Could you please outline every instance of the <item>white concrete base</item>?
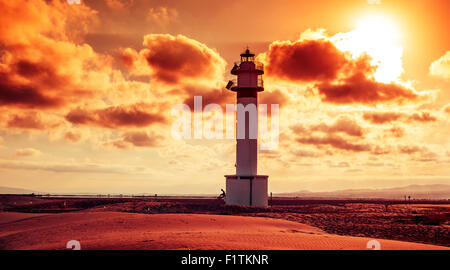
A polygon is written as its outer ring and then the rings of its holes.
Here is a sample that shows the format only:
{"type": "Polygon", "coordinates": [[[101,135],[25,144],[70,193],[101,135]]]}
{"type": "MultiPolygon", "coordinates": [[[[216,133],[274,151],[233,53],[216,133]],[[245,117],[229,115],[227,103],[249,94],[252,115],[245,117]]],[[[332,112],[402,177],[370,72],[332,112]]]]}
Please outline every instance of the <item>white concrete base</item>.
{"type": "Polygon", "coordinates": [[[239,176],[241,175],[225,175],[226,179],[226,196],[225,200],[226,204],[231,205],[249,206],[268,207],[268,175],[239,176]]]}

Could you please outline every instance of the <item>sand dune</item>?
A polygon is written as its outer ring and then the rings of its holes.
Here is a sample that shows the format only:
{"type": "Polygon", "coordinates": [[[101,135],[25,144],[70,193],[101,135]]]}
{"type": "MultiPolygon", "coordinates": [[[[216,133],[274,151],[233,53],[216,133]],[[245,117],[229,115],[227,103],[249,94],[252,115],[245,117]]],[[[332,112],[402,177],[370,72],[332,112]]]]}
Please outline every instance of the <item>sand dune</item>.
{"type": "MultiPolygon", "coordinates": [[[[373,239],[358,237],[351,237],[328,234],[314,227],[290,221],[266,218],[219,215],[185,214],[143,214],[112,212],[85,212],[55,214],[48,214],[0,224],[0,249],[65,249],[68,240],[76,240],[80,241],[82,249],[252,249],[299,249],[303,250],[322,249],[366,249],[367,242],[373,239]]],[[[377,239],[381,244],[381,249],[449,249],[444,247],[389,240],[377,239]]],[[[1,211],[0,215],[12,215],[1,211]]]]}
{"type": "Polygon", "coordinates": [[[44,214],[25,213],[13,212],[0,212],[0,224],[13,222],[16,221],[39,216],[43,216],[44,214]]]}

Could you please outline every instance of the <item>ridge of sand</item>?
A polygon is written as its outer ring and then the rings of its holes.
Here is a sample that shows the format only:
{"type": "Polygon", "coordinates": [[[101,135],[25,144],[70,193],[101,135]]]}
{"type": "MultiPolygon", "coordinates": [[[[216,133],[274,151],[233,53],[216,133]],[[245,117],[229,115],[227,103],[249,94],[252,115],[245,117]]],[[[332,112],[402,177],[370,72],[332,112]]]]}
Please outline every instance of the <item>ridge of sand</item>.
{"type": "MultiPolygon", "coordinates": [[[[223,249],[227,250],[246,249],[254,250],[269,249],[297,249],[301,250],[336,249],[356,249],[365,250],[367,243],[371,238],[343,236],[328,234],[317,228],[303,224],[284,220],[256,217],[198,214],[144,214],[117,212],[90,212],[86,211],[38,216],[6,223],[0,224],[0,249],[65,249],[67,241],[76,240],[80,241],[82,249],[223,249]]],[[[381,245],[381,249],[450,249],[445,247],[381,239],[377,239],[381,245]]]]}

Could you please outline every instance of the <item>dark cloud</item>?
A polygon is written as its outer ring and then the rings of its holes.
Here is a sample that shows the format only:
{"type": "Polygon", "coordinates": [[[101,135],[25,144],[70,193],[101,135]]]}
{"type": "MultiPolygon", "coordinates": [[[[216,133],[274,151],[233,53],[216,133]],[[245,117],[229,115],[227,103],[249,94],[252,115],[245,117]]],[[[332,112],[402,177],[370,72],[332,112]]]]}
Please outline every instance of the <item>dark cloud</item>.
{"type": "Polygon", "coordinates": [[[285,42],[275,42],[270,45],[269,50],[266,55],[266,65],[265,70],[268,76],[276,77],[292,81],[313,81],[332,80],[336,78],[340,69],[348,62],[345,55],[336,48],[331,42],[324,40],[306,40],[308,41],[285,42]]]}
{"type": "Polygon", "coordinates": [[[438,119],[434,116],[433,116],[428,112],[423,112],[419,113],[415,113],[407,118],[410,120],[420,122],[434,122],[438,119]]]}
{"type": "MultiPolygon", "coordinates": [[[[43,109],[60,107],[63,103],[63,99],[58,96],[51,96],[47,95],[42,87],[33,83],[24,83],[12,80],[10,74],[4,73],[0,73],[0,106],[4,106],[24,108],[39,108],[43,109]]],[[[34,71],[28,70],[27,72],[36,72],[34,71]]]]}
{"type": "Polygon", "coordinates": [[[403,114],[396,112],[366,112],[363,114],[363,118],[368,121],[374,124],[380,124],[389,123],[397,120],[401,118],[403,114]]]}
{"type": "Polygon", "coordinates": [[[378,82],[368,78],[367,75],[361,72],[356,72],[356,73],[344,79],[334,83],[324,82],[316,85],[317,89],[322,100],[323,101],[336,104],[347,104],[358,103],[372,105],[379,103],[388,102],[402,103],[408,100],[417,100],[420,96],[412,90],[396,84],[392,83],[387,84],[378,82]]]}
{"type": "Polygon", "coordinates": [[[123,106],[115,106],[97,110],[84,110],[79,108],[70,112],[70,113],[66,115],[66,120],[74,124],[85,125],[89,125],[109,128],[132,127],[143,127],[158,123],[163,123],[167,120],[162,115],[157,112],[155,113],[150,113],[147,104],[133,104],[135,105],[123,106]]]}
{"type": "Polygon", "coordinates": [[[363,114],[363,118],[368,121],[374,124],[380,124],[391,123],[396,121],[415,122],[420,122],[424,123],[429,122],[433,122],[437,121],[437,118],[426,111],[418,112],[411,114],[404,113],[400,112],[366,112],[363,114]]]}
{"type": "Polygon", "coordinates": [[[329,125],[322,123],[318,125],[314,126],[313,125],[310,129],[313,131],[319,131],[327,133],[333,133],[342,132],[347,134],[348,135],[357,137],[361,137],[365,134],[364,133],[363,129],[355,121],[343,116],[340,116],[333,124],[329,125]]]}
{"type": "Polygon", "coordinates": [[[181,35],[174,36],[167,34],[151,34],[144,37],[144,46],[147,47],[139,52],[139,53],[131,49],[126,49],[122,50],[121,57],[122,63],[129,68],[143,69],[139,60],[142,56],[150,69],[150,74],[151,78],[167,83],[174,84],[186,79],[197,80],[201,80],[218,81],[222,79],[225,66],[225,62],[218,53],[199,42],[181,35]]]}
{"type": "Polygon", "coordinates": [[[34,62],[24,59],[22,59],[13,65],[13,70],[14,68],[16,74],[28,80],[32,80],[33,82],[38,83],[44,88],[46,87],[51,89],[58,88],[62,86],[67,83],[70,78],[66,76],[62,76],[57,73],[56,67],[47,62],[34,62]]]}

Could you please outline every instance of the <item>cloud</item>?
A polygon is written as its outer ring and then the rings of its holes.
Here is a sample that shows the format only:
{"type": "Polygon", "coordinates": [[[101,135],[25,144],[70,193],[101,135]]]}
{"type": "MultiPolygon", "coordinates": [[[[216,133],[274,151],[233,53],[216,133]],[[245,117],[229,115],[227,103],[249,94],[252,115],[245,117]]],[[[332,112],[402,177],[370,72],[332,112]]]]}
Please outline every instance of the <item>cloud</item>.
{"type": "Polygon", "coordinates": [[[173,36],[168,34],[149,34],[144,37],[144,45],[146,48],[137,53],[130,49],[122,51],[122,60],[129,67],[141,67],[144,71],[139,73],[142,74],[148,69],[150,73],[150,78],[155,79],[161,82],[172,84],[189,81],[199,83],[203,81],[216,84],[222,81],[226,63],[216,51],[197,41],[186,37],[182,35],[173,36]],[[148,67],[143,67],[139,59],[144,59],[148,67]]]}
{"type": "Polygon", "coordinates": [[[392,102],[401,104],[407,101],[412,101],[419,100],[419,95],[415,91],[393,83],[388,84],[377,82],[366,77],[366,75],[360,72],[355,74],[336,83],[332,83],[326,82],[318,84],[317,88],[322,100],[323,101],[336,104],[347,104],[358,103],[370,105],[386,102],[392,102]]]}
{"type": "Polygon", "coordinates": [[[409,116],[408,119],[412,121],[423,122],[433,122],[437,121],[437,119],[434,115],[433,117],[429,112],[423,112],[419,113],[415,113],[409,116]]]}
{"type": "Polygon", "coordinates": [[[296,42],[286,41],[276,41],[271,44],[267,52],[257,57],[265,62],[265,68],[267,76],[276,80],[281,80],[297,84],[312,85],[313,92],[319,96],[323,102],[335,104],[362,104],[371,106],[382,103],[389,103],[402,104],[408,102],[416,102],[424,99],[428,93],[420,93],[397,82],[381,82],[374,79],[378,66],[372,64],[373,60],[368,54],[364,53],[355,58],[350,52],[342,51],[335,46],[336,38],[329,38],[322,32],[314,32],[307,30],[296,42]]]}
{"type": "Polygon", "coordinates": [[[391,111],[389,112],[363,112],[363,118],[373,124],[381,124],[390,123],[402,120],[406,122],[420,122],[424,123],[429,122],[434,122],[438,119],[430,113],[426,111],[418,112],[411,114],[400,112],[391,111]]]}
{"type": "Polygon", "coordinates": [[[424,162],[436,161],[438,157],[438,155],[426,147],[425,146],[409,145],[399,145],[398,148],[399,153],[404,154],[411,156],[411,159],[414,160],[424,162]]]}
{"type": "Polygon", "coordinates": [[[6,127],[13,128],[27,129],[42,130],[50,129],[59,127],[59,126],[63,125],[63,122],[56,118],[56,119],[42,113],[34,111],[35,112],[26,112],[19,114],[13,114],[9,115],[9,119],[7,120],[6,127]]]}
{"type": "Polygon", "coordinates": [[[152,147],[158,145],[159,142],[162,138],[159,136],[142,131],[138,131],[140,132],[128,132],[123,134],[123,141],[128,142],[138,147],[152,147]]]}
{"type": "Polygon", "coordinates": [[[39,86],[34,83],[22,83],[13,81],[10,74],[0,72],[0,106],[15,106],[25,108],[49,108],[60,107],[63,103],[62,98],[57,96],[50,96],[45,94],[39,86]]]}
{"type": "Polygon", "coordinates": [[[209,104],[216,104],[221,105],[224,110],[226,104],[235,104],[235,96],[236,94],[230,91],[223,88],[212,88],[195,86],[189,85],[191,86],[182,87],[180,90],[180,94],[186,97],[182,103],[188,105],[193,112],[194,108],[194,96],[202,96],[202,104],[203,108],[209,104]]]}
{"type": "Polygon", "coordinates": [[[64,134],[64,138],[69,141],[74,142],[79,142],[82,138],[82,134],[81,132],[69,131],[64,134]]]}
{"type": "Polygon", "coordinates": [[[391,153],[391,147],[387,146],[382,146],[376,145],[372,148],[371,153],[371,154],[378,155],[385,155],[391,153]]]}
{"type": "Polygon", "coordinates": [[[109,61],[105,57],[95,54],[89,45],[79,46],[74,44],[47,40],[44,44],[33,44],[16,47],[7,50],[7,56],[0,67],[0,106],[39,109],[58,109],[82,100],[92,98],[105,91],[110,82],[110,76],[109,61]],[[26,59],[32,55],[38,59],[26,59]]]}
{"type": "Polygon", "coordinates": [[[444,106],[442,110],[446,113],[450,113],[450,104],[446,104],[448,105],[444,106]]]}
{"type": "Polygon", "coordinates": [[[364,137],[364,131],[361,126],[353,120],[345,116],[340,116],[331,124],[322,123],[318,125],[313,125],[307,126],[299,125],[291,126],[290,128],[293,132],[295,137],[294,140],[302,144],[306,144],[313,145],[319,148],[323,146],[330,146],[337,149],[354,152],[371,151],[372,147],[367,143],[361,143],[360,139],[364,137]]]}
{"type": "Polygon", "coordinates": [[[15,155],[21,157],[27,157],[34,156],[42,154],[43,153],[33,148],[22,148],[24,149],[20,149],[16,150],[15,155]]]}
{"type": "Polygon", "coordinates": [[[396,112],[366,112],[363,114],[363,118],[368,121],[369,121],[374,124],[380,124],[389,123],[397,120],[401,118],[403,114],[396,112]]]}
{"type": "Polygon", "coordinates": [[[117,165],[106,164],[92,163],[81,162],[67,163],[45,163],[41,161],[37,162],[31,162],[7,160],[0,160],[0,168],[6,169],[19,170],[37,170],[54,172],[61,173],[90,173],[113,174],[145,174],[150,173],[148,168],[139,167],[135,166],[117,165]]]}
{"type": "Polygon", "coordinates": [[[96,21],[96,12],[84,5],[69,5],[63,1],[0,1],[1,20],[0,41],[2,45],[0,57],[0,107],[8,107],[28,109],[58,109],[86,97],[91,97],[100,92],[107,80],[111,65],[107,56],[96,54],[89,45],[81,43],[82,37],[87,31],[88,27],[96,21]]]}
{"type": "Polygon", "coordinates": [[[401,145],[398,147],[399,152],[405,154],[411,154],[416,153],[422,151],[422,149],[421,148],[417,146],[401,145]]]}
{"type": "MultiPolygon", "coordinates": [[[[171,105],[185,101],[190,102],[190,98],[197,94],[203,96],[205,102],[222,104],[234,101],[233,93],[221,89],[226,63],[216,51],[197,41],[181,35],[176,36],[152,34],[144,37],[144,49],[137,51],[131,48],[116,49],[119,53],[115,55],[97,53],[89,44],[84,42],[84,37],[99,18],[96,11],[84,4],[78,5],[68,5],[63,1],[41,1],[37,0],[23,1],[0,1],[1,22],[0,35],[1,50],[0,55],[0,129],[23,129],[39,131],[60,128],[51,133],[71,142],[78,142],[94,134],[75,128],[67,129],[70,124],[91,127],[132,130],[160,124],[167,127],[171,105]],[[136,76],[147,76],[147,81],[135,80],[136,76]],[[113,62],[118,59],[126,69],[119,67],[113,62]]],[[[123,133],[121,138],[115,142],[115,147],[148,147],[157,145],[162,136],[142,133],[123,133]]],[[[106,2],[110,9],[119,10],[124,7],[131,5],[133,1],[116,1],[106,2]]],[[[175,15],[175,11],[168,9],[153,9],[155,16],[175,15]]]]}
{"type": "Polygon", "coordinates": [[[290,101],[289,100],[288,96],[280,90],[276,89],[271,91],[266,91],[259,93],[258,98],[258,103],[261,104],[267,104],[270,111],[270,105],[273,104],[277,104],[281,106],[286,104],[290,101]]]}
{"type": "Polygon", "coordinates": [[[341,137],[337,135],[330,135],[322,137],[318,136],[305,137],[301,138],[297,138],[296,141],[303,144],[309,144],[319,146],[324,145],[328,145],[341,150],[356,152],[370,151],[371,149],[370,145],[366,144],[352,143],[341,137]]]}
{"type": "Polygon", "coordinates": [[[111,146],[118,149],[127,149],[131,148],[131,144],[128,143],[122,140],[114,140],[109,142],[108,142],[103,145],[107,146],[111,146]]]}
{"type": "Polygon", "coordinates": [[[153,147],[160,146],[160,144],[163,139],[163,137],[154,133],[149,132],[145,131],[129,131],[131,132],[126,132],[122,134],[120,139],[113,140],[105,143],[104,146],[111,146],[115,148],[122,149],[129,149],[133,147],[153,147]]]}
{"type": "Polygon", "coordinates": [[[364,133],[363,129],[353,120],[349,119],[348,117],[342,116],[336,120],[333,124],[329,125],[322,123],[318,125],[314,126],[313,126],[309,129],[312,131],[320,131],[326,133],[337,133],[341,132],[351,136],[360,137],[362,137],[364,133]]]}
{"type": "Polygon", "coordinates": [[[110,10],[119,11],[124,10],[129,8],[134,4],[134,0],[106,0],[105,2],[108,8],[112,9],[110,10]]]}
{"type": "Polygon", "coordinates": [[[172,22],[176,21],[178,17],[178,12],[176,9],[167,7],[161,7],[153,8],[153,7],[149,9],[149,10],[145,19],[151,23],[154,23],[161,26],[165,26],[172,22]]]}
{"type": "Polygon", "coordinates": [[[400,127],[395,126],[391,128],[387,130],[386,129],[386,134],[387,133],[392,136],[398,138],[400,138],[404,136],[405,135],[405,131],[404,129],[400,127]]]}
{"type": "Polygon", "coordinates": [[[266,54],[265,59],[266,64],[265,69],[266,75],[293,81],[328,81],[336,78],[339,71],[348,61],[343,53],[338,50],[330,41],[322,40],[308,40],[295,42],[285,41],[281,41],[275,42],[270,45],[269,50],[266,54]]]}
{"type": "Polygon", "coordinates": [[[440,77],[445,78],[450,78],[450,51],[447,51],[444,55],[435,61],[430,65],[429,70],[431,75],[440,77]]]}
{"type": "Polygon", "coordinates": [[[118,51],[117,56],[121,64],[124,66],[128,69],[133,70],[137,68],[137,63],[139,60],[139,56],[137,52],[134,49],[130,48],[123,48],[118,51]]]}
{"type": "Polygon", "coordinates": [[[88,125],[109,128],[132,127],[143,127],[155,124],[156,123],[163,123],[167,120],[158,111],[150,112],[152,110],[156,110],[148,104],[140,103],[140,104],[112,106],[104,109],[90,110],[85,110],[80,108],[73,110],[66,115],[66,120],[74,124],[83,125],[88,125]]]}
{"type": "MultiPolygon", "coordinates": [[[[0,3],[0,10],[2,14],[0,19],[0,23],[3,27],[0,30],[0,36],[4,45],[8,46],[15,45],[29,45],[37,40],[45,41],[52,40],[66,41],[71,40],[77,40],[88,31],[88,28],[94,25],[98,22],[97,12],[86,5],[69,5],[64,1],[17,0],[13,1],[2,0],[0,3]]],[[[39,44],[35,43],[36,47],[39,44]]]]}
{"type": "MultiPolygon", "coordinates": [[[[290,153],[296,157],[300,157],[313,158],[321,157],[322,155],[321,153],[313,151],[305,150],[299,149],[301,150],[295,150],[290,153]]],[[[274,158],[280,158],[280,153],[279,155],[274,158]]]]}

